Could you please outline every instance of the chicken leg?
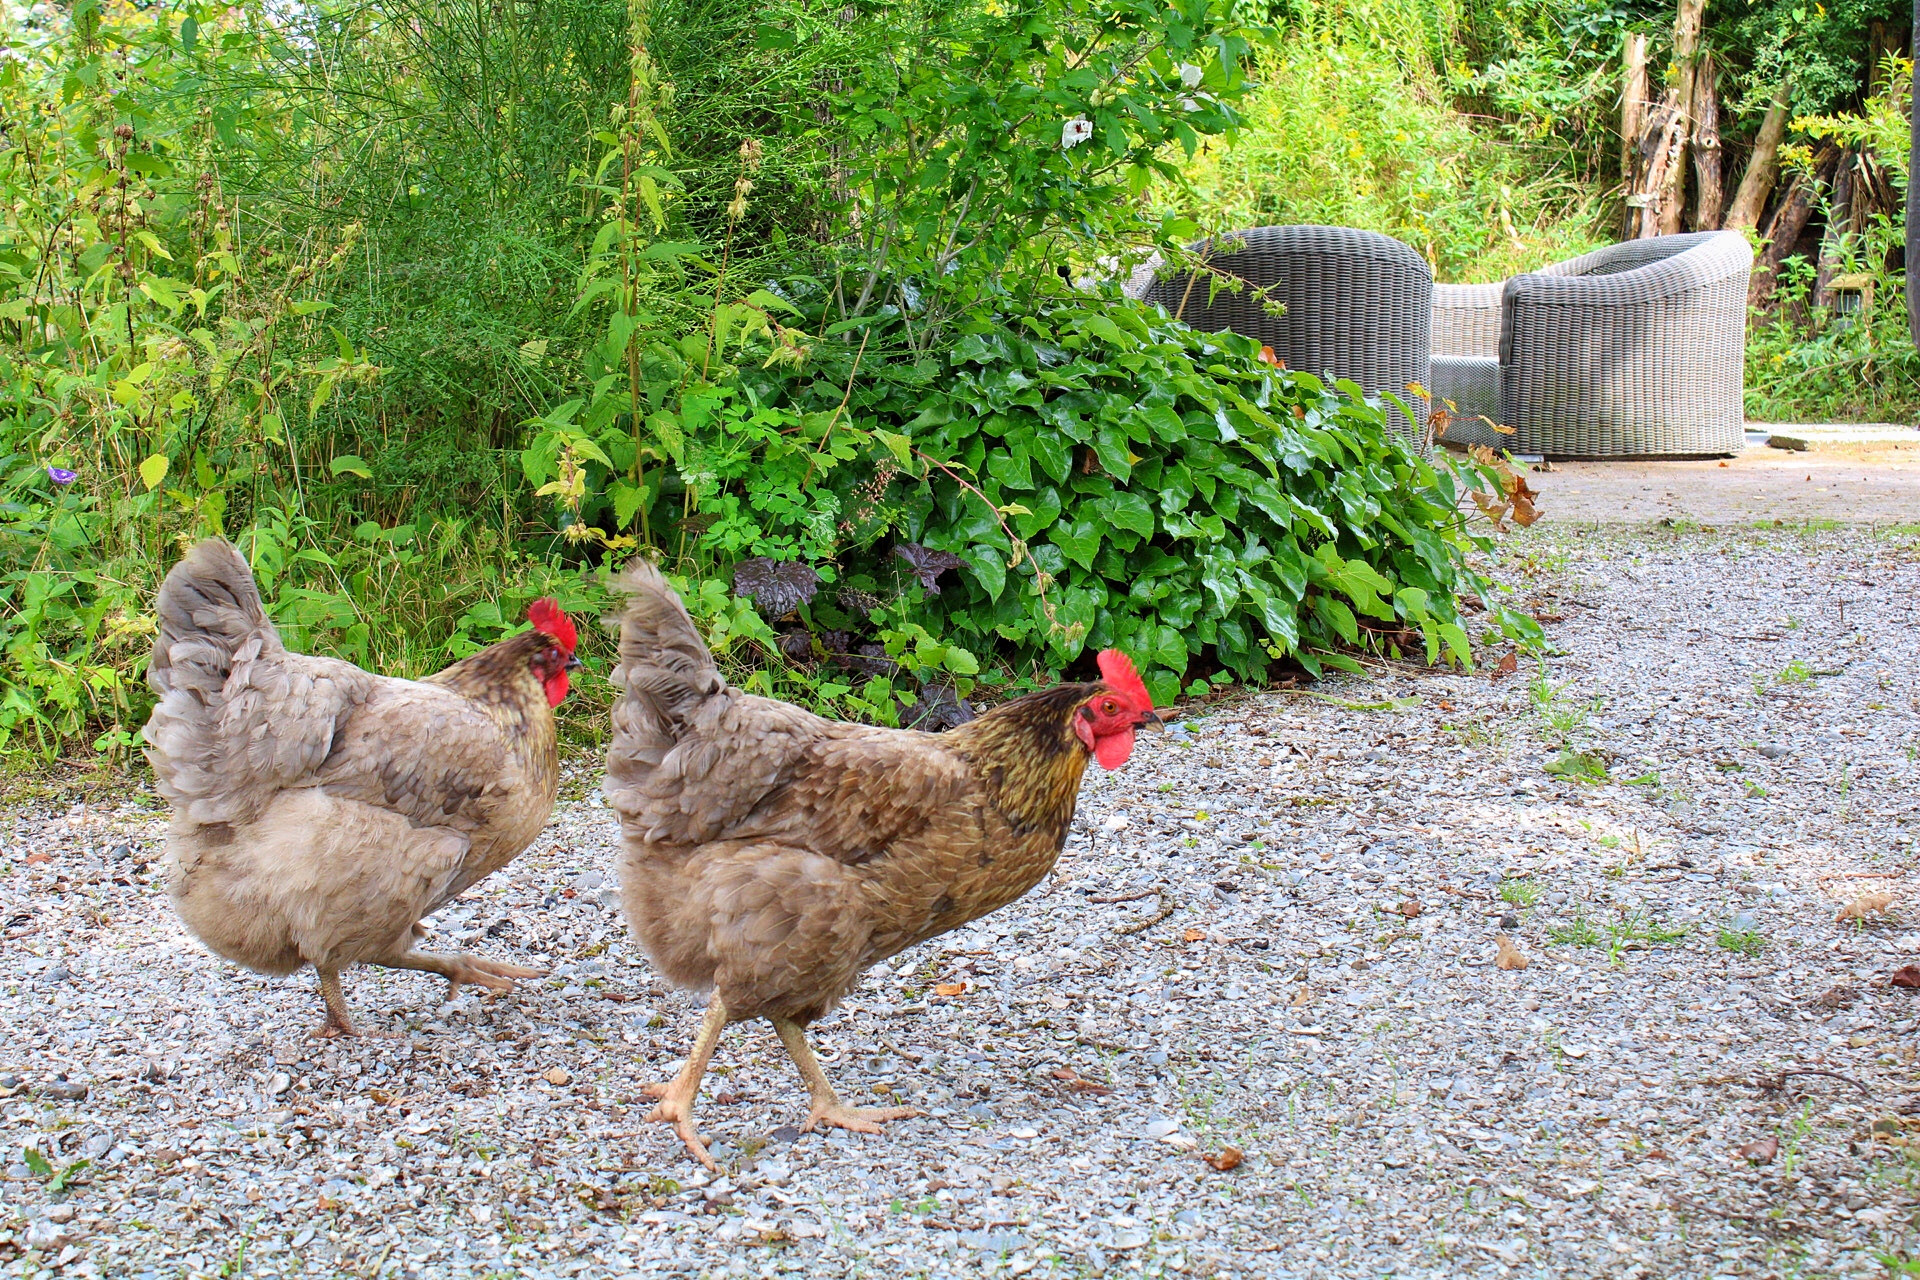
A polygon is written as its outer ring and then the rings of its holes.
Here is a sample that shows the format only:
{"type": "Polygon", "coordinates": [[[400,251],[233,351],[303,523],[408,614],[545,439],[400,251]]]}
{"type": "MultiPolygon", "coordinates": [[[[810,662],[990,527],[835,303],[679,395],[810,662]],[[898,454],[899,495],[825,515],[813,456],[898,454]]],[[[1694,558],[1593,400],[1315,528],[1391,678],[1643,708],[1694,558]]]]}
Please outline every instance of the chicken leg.
{"type": "Polygon", "coordinates": [[[360,1034],[352,1024],[341,987],[339,969],[335,967],[316,965],[321,993],[327,1012],[326,1019],[320,1027],[309,1033],[310,1038],[327,1039],[360,1034]]]}
{"type": "Polygon", "coordinates": [[[880,1133],[882,1122],[918,1117],[925,1113],[913,1108],[867,1108],[847,1107],[841,1102],[821,1068],[806,1039],[803,1028],[795,1021],[775,1018],[772,1023],[810,1092],[811,1108],[801,1132],[812,1132],[817,1126],[836,1127],[859,1133],[880,1133]]]}
{"type": "Polygon", "coordinates": [[[400,955],[373,961],[382,967],[424,971],[440,974],[450,982],[446,1001],[453,1001],[462,985],[474,985],[498,992],[509,992],[515,989],[514,979],[544,977],[546,971],[459,954],[450,956],[410,949],[400,955]]]}
{"type": "Polygon", "coordinates": [[[670,1122],[690,1153],[710,1171],[718,1172],[718,1166],[700,1140],[693,1122],[693,1106],[701,1081],[728,1020],[726,1008],[717,992],[712,999],[703,1018],[692,1050],[682,1071],[670,1082],[643,1086],[642,1092],[659,1100],[644,1119],[670,1122]]]}

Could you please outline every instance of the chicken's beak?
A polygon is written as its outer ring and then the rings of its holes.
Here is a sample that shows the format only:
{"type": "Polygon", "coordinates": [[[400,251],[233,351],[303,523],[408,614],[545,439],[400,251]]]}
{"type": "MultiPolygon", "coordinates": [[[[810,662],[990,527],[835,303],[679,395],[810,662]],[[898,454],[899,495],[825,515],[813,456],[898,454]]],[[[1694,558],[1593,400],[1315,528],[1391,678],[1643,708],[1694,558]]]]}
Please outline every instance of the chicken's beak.
{"type": "Polygon", "coordinates": [[[569,655],[564,668],[569,671],[582,668],[584,664],[581,659],[574,655],[569,655]]]}
{"type": "Polygon", "coordinates": [[[1150,709],[1143,713],[1137,722],[1135,727],[1146,727],[1151,726],[1161,733],[1165,733],[1165,724],[1158,710],[1150,709]]]}

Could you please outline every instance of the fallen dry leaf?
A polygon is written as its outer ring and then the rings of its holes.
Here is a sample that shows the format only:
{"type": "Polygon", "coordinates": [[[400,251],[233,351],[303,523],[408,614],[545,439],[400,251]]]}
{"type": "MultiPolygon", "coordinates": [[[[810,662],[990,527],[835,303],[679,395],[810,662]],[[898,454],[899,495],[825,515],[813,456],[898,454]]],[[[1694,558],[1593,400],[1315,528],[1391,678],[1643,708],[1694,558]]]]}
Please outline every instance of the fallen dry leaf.
{"type": "Polygon", "coordinates": [[[1114,1091],[1109,1087],[1084,1078],[1071,1068],[1064,1067],[1055,1069],[1051,1074],[1053,1078],[1061,1082],[1063,1087],[1069,1091],[1101,1096],[1109,1095],[1114,1091]]]}
{"type": "Polygon", "coordinates": [[[730,1091],[715,1095],[712,1100],[715,1105],[738,1105],[742,1100],[741,1095],[730,1091]]]}
{"type": "Polygon", "coordinates": [[[967,984],[963,981],[953,983],[940,983],[935,985],[934,992],[937,996],[946,997],[955,997],[964,994],[967,989],[967,984]]]}
{"type": "Polygon", "coordinates": [[[1759,1141],[1743,1145],[1737,1149],[1737,1154],[1746,1159],[1758,1163],[1765,1163],[1772,1160],[1778,1152],[1779,1144],[1777,1137],[1769,1137],[1759,1141]]]}
{"type": "Polygon", "coordinates": [[[1259,360],[1276,368],[1285,369],[1285,363],[1278,358],[1274,348],[1269,345],[1262,345],[1258,355],[1259,360]]]}
{"type": "Polygon", "coordinates": [[[1243,1163],[1244,1157],[1241,1150],[1232,1146],[1226,1146],[1219,1153],[1204,1155],[1204,1161],[1217,1172],[1228,1172],[1238,1167],[1243,1163]]]}
{"type": "Polygon", "coordinates": [[[1859,919],[1864,920],[1869,914],[1888,912],[1896,896],[1890,893],[1870,893],[1859,896],[1841,910],[1836,917],[1836,922],[1859,919]]]}
{"type": "Polygon", "coordinates": [[[1718,467],[1724,468],[1728,467],[1729,463],[1725,461],[1718,462],[1718,467]]]}
{"type": "Polygon", "coordinates": [[[1418,917],[1422,912],[1423,908],[1421,902],[1412,899],[1401,902],[1396,909],[1398,913],[1409,919],[1418,917]]]}
{"type": "Polygon", "coordinates": [[[1663,1149],[1655,1147],[1648,1150],[1644,1155],[1643,1159],[1654,1160],[1671,1161],[1672,1156],[1663,1149]]]}
{"type": "Polygon", "coordinates": [[[1895,971],[1891,977],[1892,985],[1905,988],[1920,988],[1920,965],[1906,965],[1895,971]]]}
{"type": "Polygon", "coordinates": [[[24,860],[27,865],[41,865],[52,861],[52,855],[44,852],[38,852],[28,855],[24,860]]]}
{"type": "Polygon", "coordinates": [[[1517,673],[1517,651],[1507,653],[1492,670],[1490,679],[1497,680],[1517,673]]]}
{"type": "Polygon", "coordinates": [[[1495,964],[1498,968],[1504,970],[1526,969],[1531,961],[1518,950],[1507,935],[1499,933],[1496,937],[1498,952],[1495,964]]]}
{"type": "Polygon", "coordinates": [[[1183,941],[1189,943],[1205,940],[1206,935],[1203,931],[1196,928],[1189,928],[1184,931],[1182,937],[1183,941]]]}
{"type": "Polygon", "coordinates": [[[1306,1007],[1311,1002],[1311,987],[1303,985],[1289,1003],[1289,1007],[1296,1008],[1306,1007]]]}
{"type": "Polygon", "coordinates": [[[563,1086],[569,1083],[571,1079],[569,1072],[564,1068],[556,1066],[543,1073],[541,1078],[550,1084],[556,1086],[563,1086]]]}

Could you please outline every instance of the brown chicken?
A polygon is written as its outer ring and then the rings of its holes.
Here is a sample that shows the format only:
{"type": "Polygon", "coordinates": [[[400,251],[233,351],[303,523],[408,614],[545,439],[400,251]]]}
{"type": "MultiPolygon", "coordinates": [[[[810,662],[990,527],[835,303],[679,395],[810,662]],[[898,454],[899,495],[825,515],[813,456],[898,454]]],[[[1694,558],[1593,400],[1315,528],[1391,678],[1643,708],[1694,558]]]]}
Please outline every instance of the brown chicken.
{"type": "Polygon", "coordinates": [[[803,1028],[835,1005],[870,965],[1014,901],[1049,873],[1063,847],[1088,759],[1114,770],[1127,761],[1137,727],[1159,723],[1146,690],[1126,656],[1111,650],[1100,655],[1101,683],[1059,685],[1005,704],[950,732],[937,735],[828,721],[790,705],[728,688],[681,602],[656,569],[640,563],[619,583],[631,596],[624,615],[605,795],[622,822],[620,877],[626,916],[659,969],[674,983],[714,992],[685,1069],[672,1081],[646,1090],[660,1101],[648,1118],[671,1122],[693,1155],[714,1168],[693,1124],[693,1101],[719,1035],[729,1022],[768,1018],[799,1070],[812,1098],[807,1123],[878,1133],[878,1122],[918,1115],[909,1108],[861,1109],[842,1105],[807,1045],[803,1028]]]}
{"type": "Polygon", "coordinates": [[[147,679],[161,698],[144,730],[160,791],[173,808],[165,859],[170,895],[186,926],[214,952],[257,971],[284,976],[309,963],[317,970],[328,1016],[315,1036],[355,1035],[340,988],[340,970],[355,962],[438,973],[450,981],[449,997],[464,983],[501,991],[541,971],[460,955],[416,951],[421,918],[517,856],[546,825],[557,793],[557,752],[553,709],[567,695],[576,629],[552,599],[536,601],[528,612],[535,629],[502,641],[420,682],[376,676],[344,661],[288,652],[266,616],[248,564],[228,542],[209,538],[171,569],[157,596],[158,633],[147,679]]]}

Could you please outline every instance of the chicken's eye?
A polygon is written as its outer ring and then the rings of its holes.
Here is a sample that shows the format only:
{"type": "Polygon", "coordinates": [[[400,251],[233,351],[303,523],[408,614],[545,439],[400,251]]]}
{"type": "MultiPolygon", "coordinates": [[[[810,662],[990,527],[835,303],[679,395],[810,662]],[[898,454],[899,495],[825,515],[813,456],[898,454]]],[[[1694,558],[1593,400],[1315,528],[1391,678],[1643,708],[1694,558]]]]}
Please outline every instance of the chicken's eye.
{"type": "Polygon", "coordinates": [[[1103,714],[1108,715],[1113,715],[1117,714],[1119,709],[1116,701],[1110,698],[1104,701],[1102,705],[1103,714]]]}

